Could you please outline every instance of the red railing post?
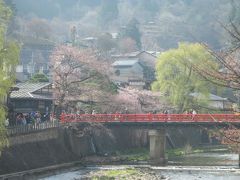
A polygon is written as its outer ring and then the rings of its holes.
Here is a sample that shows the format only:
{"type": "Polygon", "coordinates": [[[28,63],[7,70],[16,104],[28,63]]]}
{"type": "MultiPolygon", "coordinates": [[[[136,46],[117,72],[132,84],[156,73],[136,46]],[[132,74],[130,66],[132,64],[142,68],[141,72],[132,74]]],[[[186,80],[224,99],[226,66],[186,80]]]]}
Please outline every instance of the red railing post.
{"type": "Polygon", "coordinates": [[[148,118],[151,123],[153,119],[152,117],[152,114],[150,113],[148,113],[148,118]]]}
{"type": "Polygon", "coordinates": [[[120,114],[119,117],[119,121],[122,122],[123,122],[123,114],[120,114]]]}
{"type": "Polygon", "coordinates": [[[65,114],[63,113],[61,113],[60,117],[60,121],[61,123],[65,123],[65,114]]]}

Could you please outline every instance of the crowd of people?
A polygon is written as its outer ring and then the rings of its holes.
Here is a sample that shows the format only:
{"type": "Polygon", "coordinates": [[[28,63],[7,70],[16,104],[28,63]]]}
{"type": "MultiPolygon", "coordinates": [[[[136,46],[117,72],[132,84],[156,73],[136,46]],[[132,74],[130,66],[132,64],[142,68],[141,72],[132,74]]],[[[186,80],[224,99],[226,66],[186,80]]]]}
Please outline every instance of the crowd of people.
{"type": "Polygon", "coordinates": [[[51,120],[50,119],[50,114],[47,112],[44,114],[38,111],[34,112],[26,113],[17,113],[15,117],[16,117],[15,120],[15,124],[18,125],[34,124],[38,124],[43,122],[51,120]]]}
{"type": "Polygon", "coordinates": [[[185,114],[193,114],[194,115],[198,113],[193,109],[191,109],[186,111],[185,110],[185,114]]]}

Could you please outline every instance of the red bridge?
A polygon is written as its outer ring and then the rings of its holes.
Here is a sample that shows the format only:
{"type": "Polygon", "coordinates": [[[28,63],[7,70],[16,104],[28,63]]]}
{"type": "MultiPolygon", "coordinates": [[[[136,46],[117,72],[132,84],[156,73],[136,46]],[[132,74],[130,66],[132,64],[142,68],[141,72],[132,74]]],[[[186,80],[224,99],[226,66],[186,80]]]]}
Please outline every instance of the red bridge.
{"type": "Polygon", "coordinates": [[[61,122],[64,123],[90,122],[107,123],[113,123],[117,122],[126,123],[160,123],[193,123],[191,124],[198,123],[212,123],[216,124],[225,123],[232,123],[236,124],[240,123],[240,114],[62,114],[61,117],[61,122]]]}
{"type": "Polygon", "coordinates": [[[149,139],[149,143],[150,163],[157,165],[165,165],[167,161],[165,155],[166,137],[166,133],[167,129],[171,126],[197,126],[211,128],[216,128],[216,126],[229,127],[233,124],[239,127],[240,125],[240,114],[79,114],[61,114],[61,124],[75,123],[89,123],[91,122],[102,123],[108,126],[131,126],[129,125],[140,127],[148,130],[149,139]]]}

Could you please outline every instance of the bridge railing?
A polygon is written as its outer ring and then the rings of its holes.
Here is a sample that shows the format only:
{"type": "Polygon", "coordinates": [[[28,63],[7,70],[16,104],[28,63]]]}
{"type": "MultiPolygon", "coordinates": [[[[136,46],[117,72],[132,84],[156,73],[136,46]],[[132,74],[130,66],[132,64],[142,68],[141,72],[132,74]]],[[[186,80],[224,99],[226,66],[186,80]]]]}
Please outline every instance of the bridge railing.
{"type": "Polygon", "coordinates": [[[41,123],[37,124],[34,124],[20,125],[8,127],[7,130],[8,135],[10,136],[18,134],[25,134],[33,132],[40,131],[46,129],[58,127],[60,126],[60,123],[57,121],[49,121],[41,123]]]}
{"type": "Polygon", "coordinates": [[[61,117],[61,122],[64,123],[85,122],[97,122],[101,123],[112,122],[167,122],[171,123],[172,122],[181,122],[185,123],[192,122],[203,122],[216,123],[227,122],[231,123],[238,122],[240,123],[240,115],[232,114],[62,114],[61,117]]]}

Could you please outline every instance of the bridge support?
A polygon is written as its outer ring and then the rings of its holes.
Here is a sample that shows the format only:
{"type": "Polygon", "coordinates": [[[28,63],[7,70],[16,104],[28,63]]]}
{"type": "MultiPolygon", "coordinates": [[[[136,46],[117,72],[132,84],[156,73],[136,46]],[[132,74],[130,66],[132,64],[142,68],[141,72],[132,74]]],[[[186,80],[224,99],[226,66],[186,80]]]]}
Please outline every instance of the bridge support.
{"type": "Polygon", "coordinates": [[[165,156],[165,152],[166,136],[165,131],[167,131],[163,128],[161,129],[155,130],[151,130],[149,131],[150,149],[150,164],[155,165],[159,165],[161,166],[166,165],[167,161],[166,157],[165,156]]]}
{"type": "Polygon", "coordinates": [[[237,155],[239,156],[238,163],[239,169],[240,167],[240,153],[237,155]]]}

